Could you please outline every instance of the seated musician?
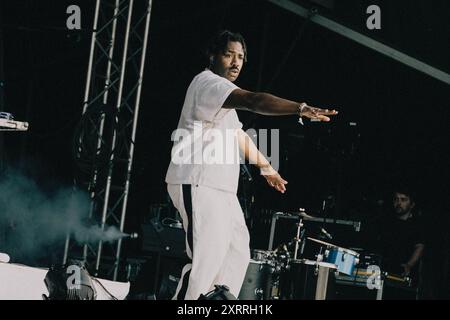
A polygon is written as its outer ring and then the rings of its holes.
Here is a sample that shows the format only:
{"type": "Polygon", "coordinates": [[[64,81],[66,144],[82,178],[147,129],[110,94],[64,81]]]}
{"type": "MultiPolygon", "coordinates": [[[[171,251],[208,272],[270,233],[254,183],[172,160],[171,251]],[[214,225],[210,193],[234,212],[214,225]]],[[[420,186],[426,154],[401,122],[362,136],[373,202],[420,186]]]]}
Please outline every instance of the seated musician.
{"type": "Polygon", "coordinates": [[[415,200],[410,191],[404,189],[398,188],[393,192],[392,212],[383,223],[381,227],[381,231],[378,238],[379,250],[383,257],[382,264],[383,271],[403,277],[410,277],[414,282],[418,282],[420,262],[424,252],[425,246],[424,235],[423,225],[420,221],[420,217],[416,208],[415,200]]]}

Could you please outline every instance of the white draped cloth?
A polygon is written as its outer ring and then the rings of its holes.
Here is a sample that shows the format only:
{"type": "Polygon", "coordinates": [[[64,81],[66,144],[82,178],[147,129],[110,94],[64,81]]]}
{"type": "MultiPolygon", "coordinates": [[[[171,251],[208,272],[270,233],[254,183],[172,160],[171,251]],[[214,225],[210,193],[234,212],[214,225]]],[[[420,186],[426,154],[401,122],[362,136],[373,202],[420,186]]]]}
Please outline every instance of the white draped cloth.
{"type": "MultiPolygon", "coordinates": [[[[13,264],[0,262],[0,300],[43,300],[43,293],[47,296],[49,295],[44,279],[48,271],[48,269],[35,268],[23,265],[13,264]]],[[[95,278],[106,288],[107,292],[95,281],[93,281],[97,294],[97,300],[110,300],[112,299],[108,292],[119,300],[124,300],[130,290],[130,283],[128,282],[124,283],[95,278]]]]}

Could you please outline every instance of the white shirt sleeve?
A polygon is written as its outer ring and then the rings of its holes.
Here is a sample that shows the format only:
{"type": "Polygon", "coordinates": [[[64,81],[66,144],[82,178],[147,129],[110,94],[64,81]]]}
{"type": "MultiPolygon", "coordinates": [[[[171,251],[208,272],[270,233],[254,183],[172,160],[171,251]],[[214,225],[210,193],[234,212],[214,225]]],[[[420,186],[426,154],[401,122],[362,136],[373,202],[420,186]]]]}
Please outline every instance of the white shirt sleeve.
{"type": "Polygon", "coordinates": [[[204,72],[198,80],[198,85],[195,91],[195,118],[199,120],[213,121],[215,117],[232,91],[239,88],[234,84],[232,82],[209,71],[210,72],[204,72]]]}
{"type": "Polygon", "coordinates": [[[242,129],[243,125],[240,121],[237,114],[235,110],[232,110],[232,112],[230,112],[231,120],[231,127],[235,129],[242,129]]]}

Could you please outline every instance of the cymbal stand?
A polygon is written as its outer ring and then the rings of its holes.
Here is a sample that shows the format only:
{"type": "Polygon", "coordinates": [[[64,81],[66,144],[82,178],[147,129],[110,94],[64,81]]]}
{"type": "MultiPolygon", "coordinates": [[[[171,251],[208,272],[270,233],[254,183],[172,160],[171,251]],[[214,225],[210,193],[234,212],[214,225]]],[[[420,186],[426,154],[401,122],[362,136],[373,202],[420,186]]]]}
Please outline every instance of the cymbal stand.
{"type": "Polygon", "coordinates": [[[299,246],[299,242],[301,241],[300,232],[301,232],[301,228],[303,225],[302,220],[304,219],[300,219],[298,223],[296,224],[297,226],[297,231],[295,239],[294,238],[295,243],[294,256],[294,260],[298,259],[297,258],[299,246]]]}

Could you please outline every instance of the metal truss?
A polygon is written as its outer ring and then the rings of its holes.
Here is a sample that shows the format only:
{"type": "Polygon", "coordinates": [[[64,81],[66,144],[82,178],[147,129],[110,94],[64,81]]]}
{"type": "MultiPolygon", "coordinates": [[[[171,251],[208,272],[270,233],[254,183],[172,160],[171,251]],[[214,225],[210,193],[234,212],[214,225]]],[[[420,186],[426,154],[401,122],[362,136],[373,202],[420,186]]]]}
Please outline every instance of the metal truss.
{"type": "MultiPolygon", "coordinates": [[[[82,174],[75,185],[88,191],[91,199],[89,214],[90,224],[95,223],[104,231],[111,226],[124,232],[128,196],[133,159],[134,148],[148,38],[152,4],[152,0],[97,0],[95,10],[85,93],[83,104],[83,115],[74,141],[75,149],[75,159],[82,174]]],[[[122,245],[122,239],[110,243],[99,241],[94,243],[87,241],[82,248],[72,240],[69,232],[66,241],[63,261],[64,265],[69,258],[82,257],[89,270],[95,274],[116,280],[118,275],[122,245]],[[107,259],[113,262],[108,268],[104,268],[101,263],[107,259]]]]}
{"type": "Polygon", "coordinates": [[[450,84],[450,74],[446,72],[410,56],[402,52],[364,35],[319,14],[310,17],[310,10],[290,0],[267,0],[277,6],[278,6],[305,18],[311,19],[311,21],[360,44],[408,66],[430,76],[447,84],[450,84]]]}

